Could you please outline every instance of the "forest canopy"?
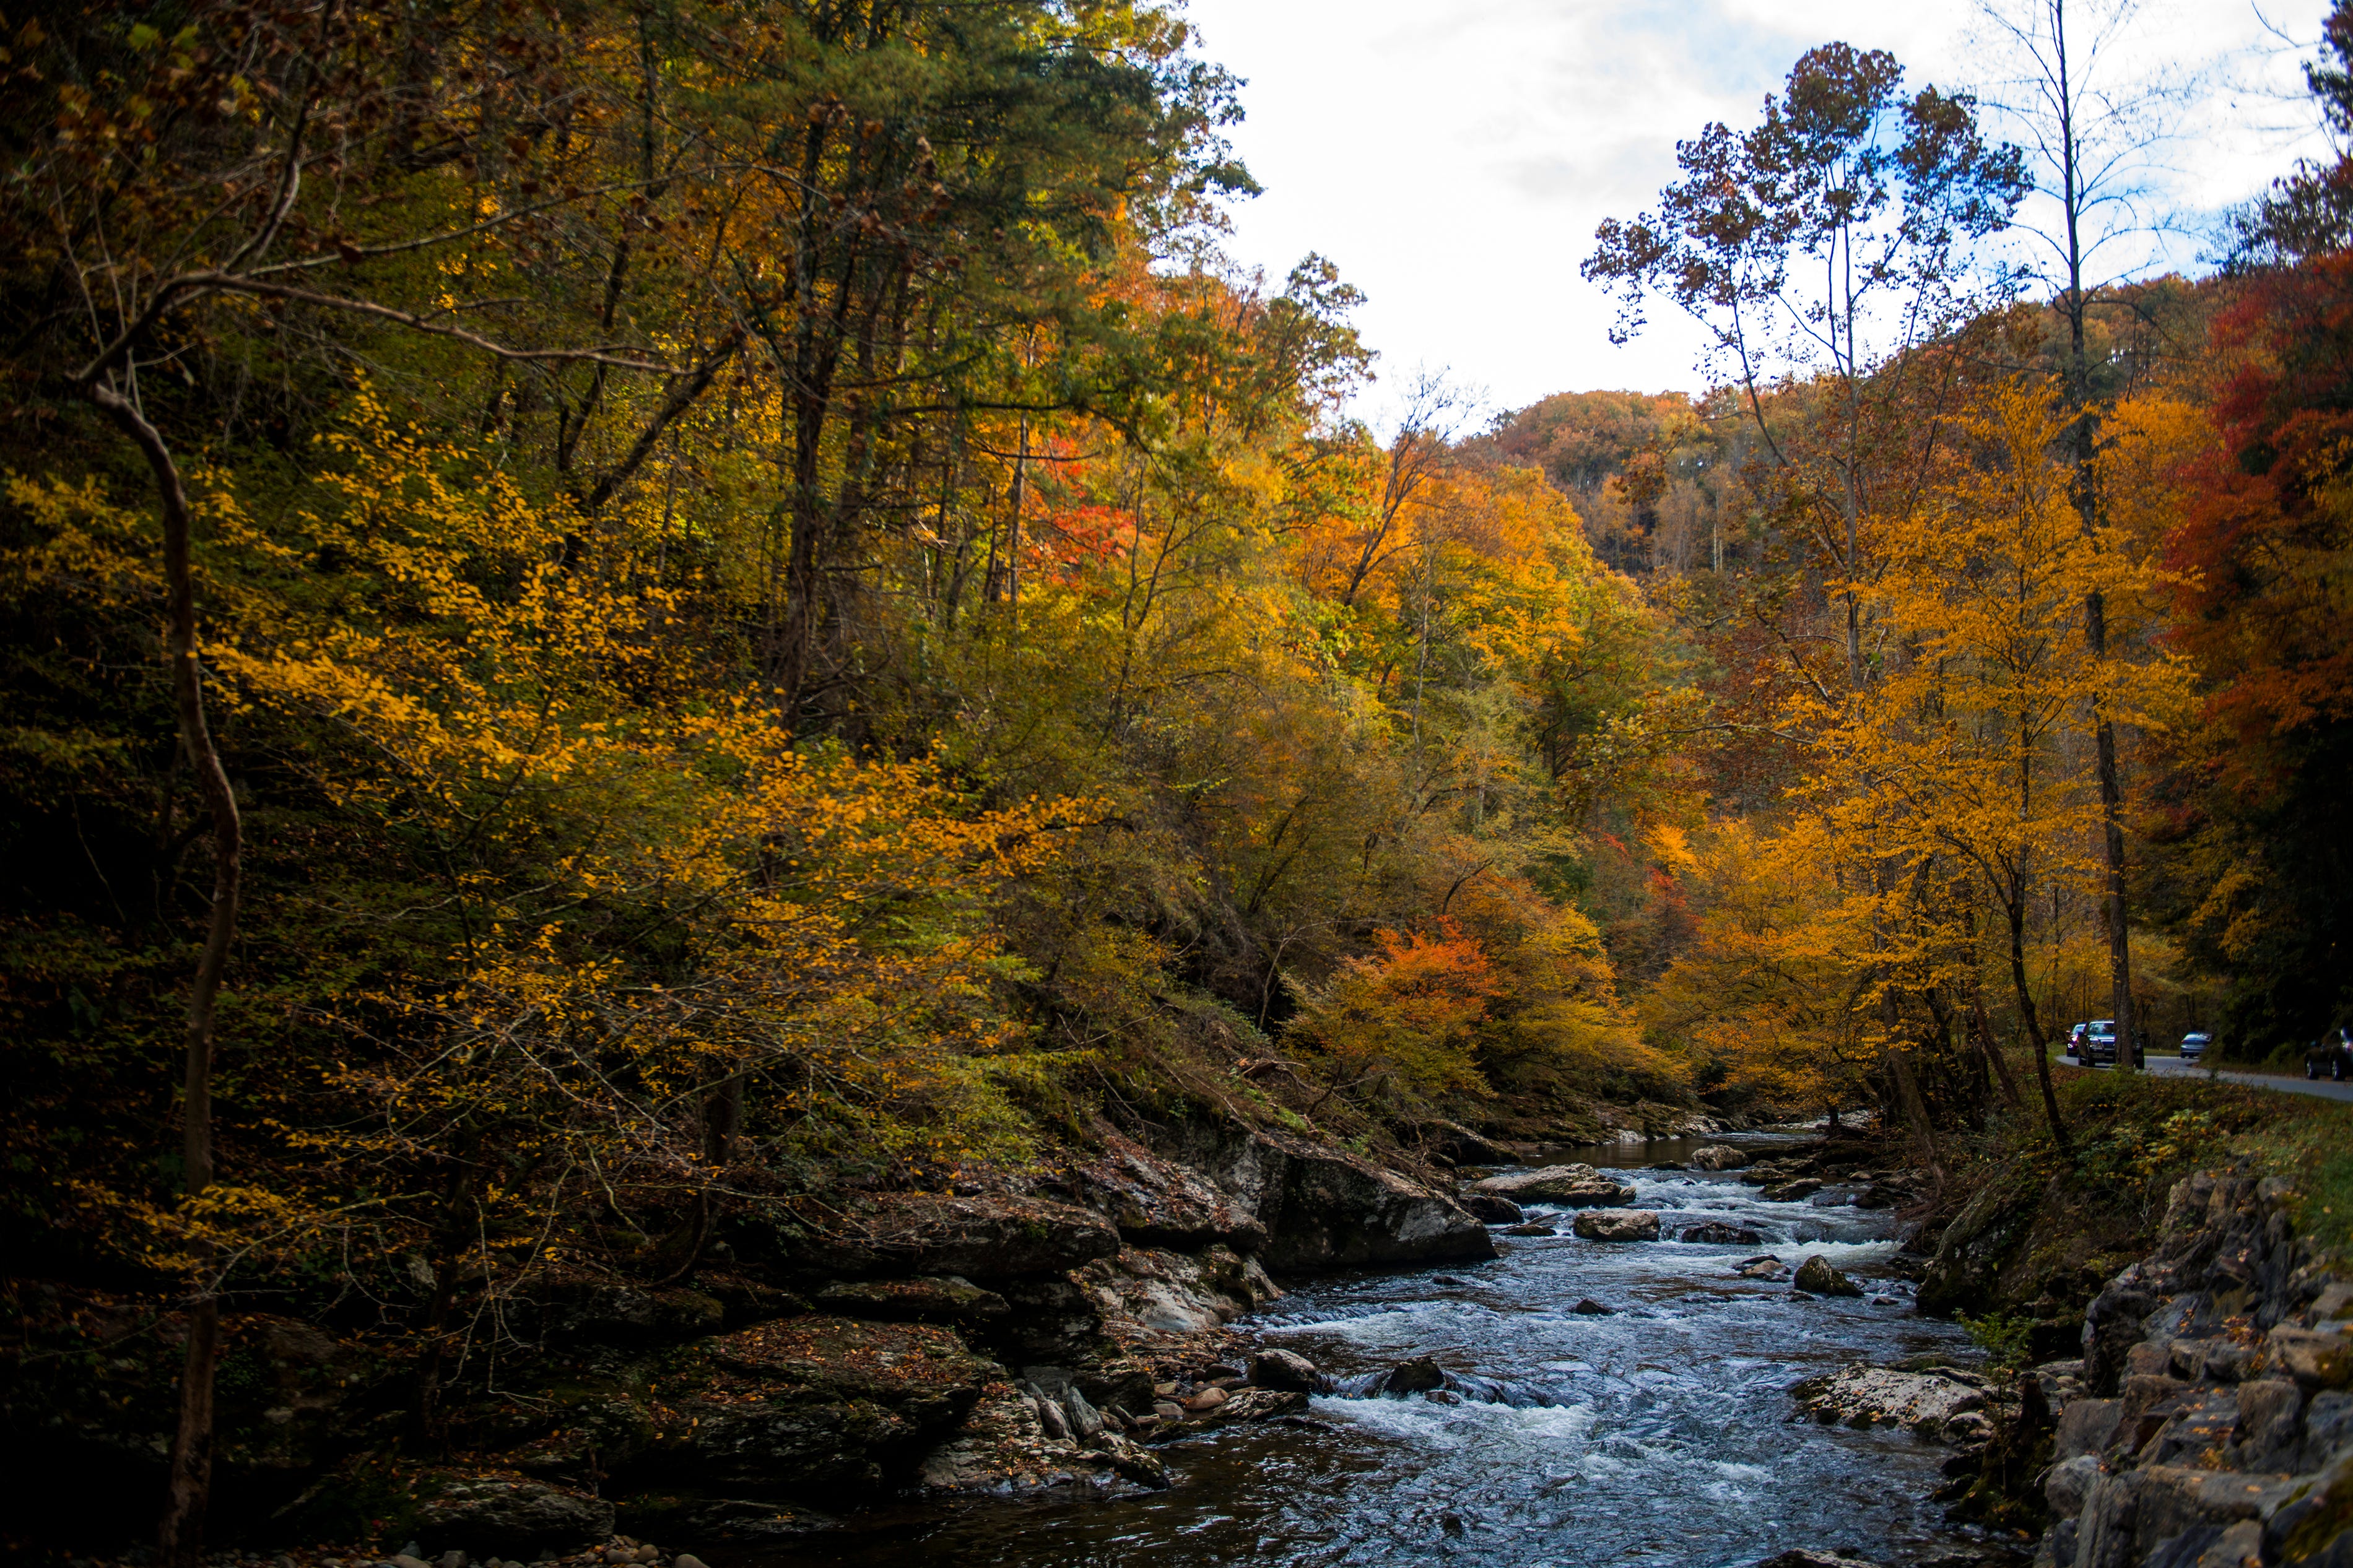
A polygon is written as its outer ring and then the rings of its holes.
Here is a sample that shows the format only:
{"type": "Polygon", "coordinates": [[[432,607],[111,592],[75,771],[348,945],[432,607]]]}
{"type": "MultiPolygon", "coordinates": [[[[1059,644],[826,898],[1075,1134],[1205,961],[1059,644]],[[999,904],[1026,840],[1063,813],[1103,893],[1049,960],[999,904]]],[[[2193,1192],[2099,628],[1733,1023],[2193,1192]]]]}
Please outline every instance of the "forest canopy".
{"type": "MultiPolygon", "coordinates": [[[[1239,88],[1159,5],[1005,0],[440,5],[200,0],[9,16],[0,285],[11,409],[0,437],[0,973],[12,1259],[161,1300],[327,1308],[414,1361],[420,1430],[465,1314],[551,1269],[675,1279],[751,1227],[821,1227],[846,1190],[946,1191],[1042,1164],[1096,1121],[1210,1107],[1412,1160],[1460,1130],[1574,1139],[1694,1110],[1883,1116],[1924,1142],[2016,1110],[2066,1147],[2049,1058],[2089,1017],[2259,1060],[2353,1020],[2346,816],[2353,288],[2341,164],[2297,168],[2239,215],[2231,263],[2201,277],[2023,276],[1986,262],[2039,176],[1979,103],[1841,44],[1808,52],[1748,125],[1701,129],[1653,211],[1604,226],[1585,274],[1626,306],[1698,319],[1723,380],[1708,395],[1568,392],[1464,431],[1443,384],[1404,384],[1393,433],[1359,416],[1377,371],[1348,281],[1319,256],[1270,279],[1222,257],[1222,204],[1256,189],[1227,142],[1239,88]]],[[[2340,7],[2312,85],[2341,136],[2353,30],[2340,7]]]]}

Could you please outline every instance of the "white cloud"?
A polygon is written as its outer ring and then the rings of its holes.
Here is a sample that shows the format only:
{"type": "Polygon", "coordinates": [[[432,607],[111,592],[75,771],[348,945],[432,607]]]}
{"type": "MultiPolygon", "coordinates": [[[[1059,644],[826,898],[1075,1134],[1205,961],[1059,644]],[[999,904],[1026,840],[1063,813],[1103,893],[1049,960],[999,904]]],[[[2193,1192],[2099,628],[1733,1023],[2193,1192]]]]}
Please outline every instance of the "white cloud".
{"type": "MultiPolygon", "coordinates": [[[[1188,0],[1203,53],[1249,79],[1235,144],[1268,194],[1236,206],[1232,254],[1278,277],[1311,249],[1330,256],[1369,299],[1358,320],[1390,383],[1417,364],[1447,365],[1507,408],[1563,388],[1696,388],[1696,333],[1662,319],[1626,349],[1608,343],[1611,304],[1577,274],[1599,219],[1639,211],[1673,174],[1673,144],[1715,118],[1745,126],[1803,49],[1833,38],[1895,52],[1913,84],[1968,85],[1991,57],[1970,35],[1975,7],[1959,0],[1466,0],[1442,6],[1397,0],[1188,0]]],[[[2292,54],[2249,67],[2285,104],[2255,92],[2214,103],[2215,125],[2196,127],[2179,157],[2182,184],[2204,206],[2241,199],[2284,164],[2283,134],[2302,132],[2292,54]]],[[[2263,41],[2257,16],[2237,0],[2158,0],[2135,47],[2163,58],[2203,58],[2263,41]]],[[[2302,0],[2297,14],[2277,18],[2314,32],[2321,0],[2302,0]]]]}

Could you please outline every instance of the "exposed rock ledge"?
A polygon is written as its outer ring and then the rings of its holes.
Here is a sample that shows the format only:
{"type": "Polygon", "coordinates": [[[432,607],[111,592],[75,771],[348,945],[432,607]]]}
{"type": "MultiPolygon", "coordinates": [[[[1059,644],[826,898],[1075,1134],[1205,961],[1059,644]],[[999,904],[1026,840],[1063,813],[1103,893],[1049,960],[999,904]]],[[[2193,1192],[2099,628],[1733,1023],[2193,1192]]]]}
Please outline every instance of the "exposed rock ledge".
{"type": "Polygon", "coordinates": [[[2044,1494],[2055,1519],[2036,1559],[2045,1568],[2242,1568],[2246,1564],[2353,1565],[2353,1284],[2330,1276],[2292,1233],[2279,1181],[2205,1173],[2175,1184],[2156,1251],[2117,1276],[2091,1304],[2084,1332],[2084,1392],[2061,1405],[2044,1494]]]}

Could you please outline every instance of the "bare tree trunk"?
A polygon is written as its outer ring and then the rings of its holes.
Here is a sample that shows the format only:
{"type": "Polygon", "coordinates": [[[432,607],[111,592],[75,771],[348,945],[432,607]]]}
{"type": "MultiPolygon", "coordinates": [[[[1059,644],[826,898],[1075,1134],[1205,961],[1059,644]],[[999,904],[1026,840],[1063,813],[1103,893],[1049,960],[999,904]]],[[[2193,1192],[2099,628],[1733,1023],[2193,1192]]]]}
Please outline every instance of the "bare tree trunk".
{"type": "Polygon", "coordinates": [[[2072,1157],[2072,1148],[2055,1097],[2043,1032],[2032,1001],[2024,956],[2025,887],[2014,882],[2005,901],[2009,929],[2010,968],[2021,1017],[2034,1058],[2041,1093],[2052,1134],[2062,1153],[2072,1157]]]}
{"type": "MultiPolygon", "coordinates": [[[[231,786],[208,730],[203,694],[190,561],[190,512],[185,488],[166,443],[128,398],[102,380],[87,386],[87,396],[141,449],[156,479],[163,519],[169,624],[167,643],[181,742],[210,815],[215,852],[215,887],[207,931],[191,988],[186,1024],[184,1103],[184,1190],[191,1200],[206,1193],[215,1178],[210,1092],[217,996],[235,932],[241,879],[241,824],[231,786]]],[[[166,1564],[194,1564],[200,1559],[210,1494],[220,1310],[212,1247],[201,1243],[195,1249],[202,1274],[190,1314],[166,1502],[159,1533],[159,1553],[166,1564]]]]}

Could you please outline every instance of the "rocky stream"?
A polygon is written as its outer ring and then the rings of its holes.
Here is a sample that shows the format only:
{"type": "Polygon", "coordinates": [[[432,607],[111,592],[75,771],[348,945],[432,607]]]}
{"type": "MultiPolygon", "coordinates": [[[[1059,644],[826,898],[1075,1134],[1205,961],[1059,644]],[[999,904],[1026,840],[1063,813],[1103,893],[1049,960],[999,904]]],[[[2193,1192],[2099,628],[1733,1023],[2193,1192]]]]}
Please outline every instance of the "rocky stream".
{"type": "MultiPolygon", "coordinates": [[[[1178,1483],[1166,1489],[925,1504],[869,1513],[851,1527],[731,1558],[751,1568],[833,1568],[915,1561],[986,1564],[1408,1563],[1436,1557],[1471,1563],[1746,1564],[1789,1548],[1846,1547],[1883,1562],[1980,1561],[1982,1542],[1950,1527],[1930,1497],[1946,1453],[1900,1426],[1819,1425],[1800,1418],[1791,1384],[1857,1363],[1976,1359],[1959,1328],[1914,1314],[1890,1215],[1865,1183],[1797,1182],[1798,1191],[1745,1184],[1742,1171],[1672,1170],[1715,1140],[1629,1144],[1572,1152],[1621,1186],[1620,1207],[1656,1215],[1655,1240],[1595,1240],[1576,1233],[1577,1210],[1522,1191],[1520,1222],[1497,1226],[1494,1259],[1327,1279],[1295,1290],[1230,1325],[1240,1341],[1299,1352],[1324,1373],[1329,1388],[1274,1422],[1224,1425],[1155,1449],[1178,1483]],[[1794,1288],[1797,1268],[1814,1257],[1832,1264],[1862,1294],[1818,1294],[1794,1288]]],[[[1788,1140],[1735,1138],[1760,1156],[1788,1140]]],[[[1512,1173],[1487,1184],[1513,1191],[1512,1173]]]]}

